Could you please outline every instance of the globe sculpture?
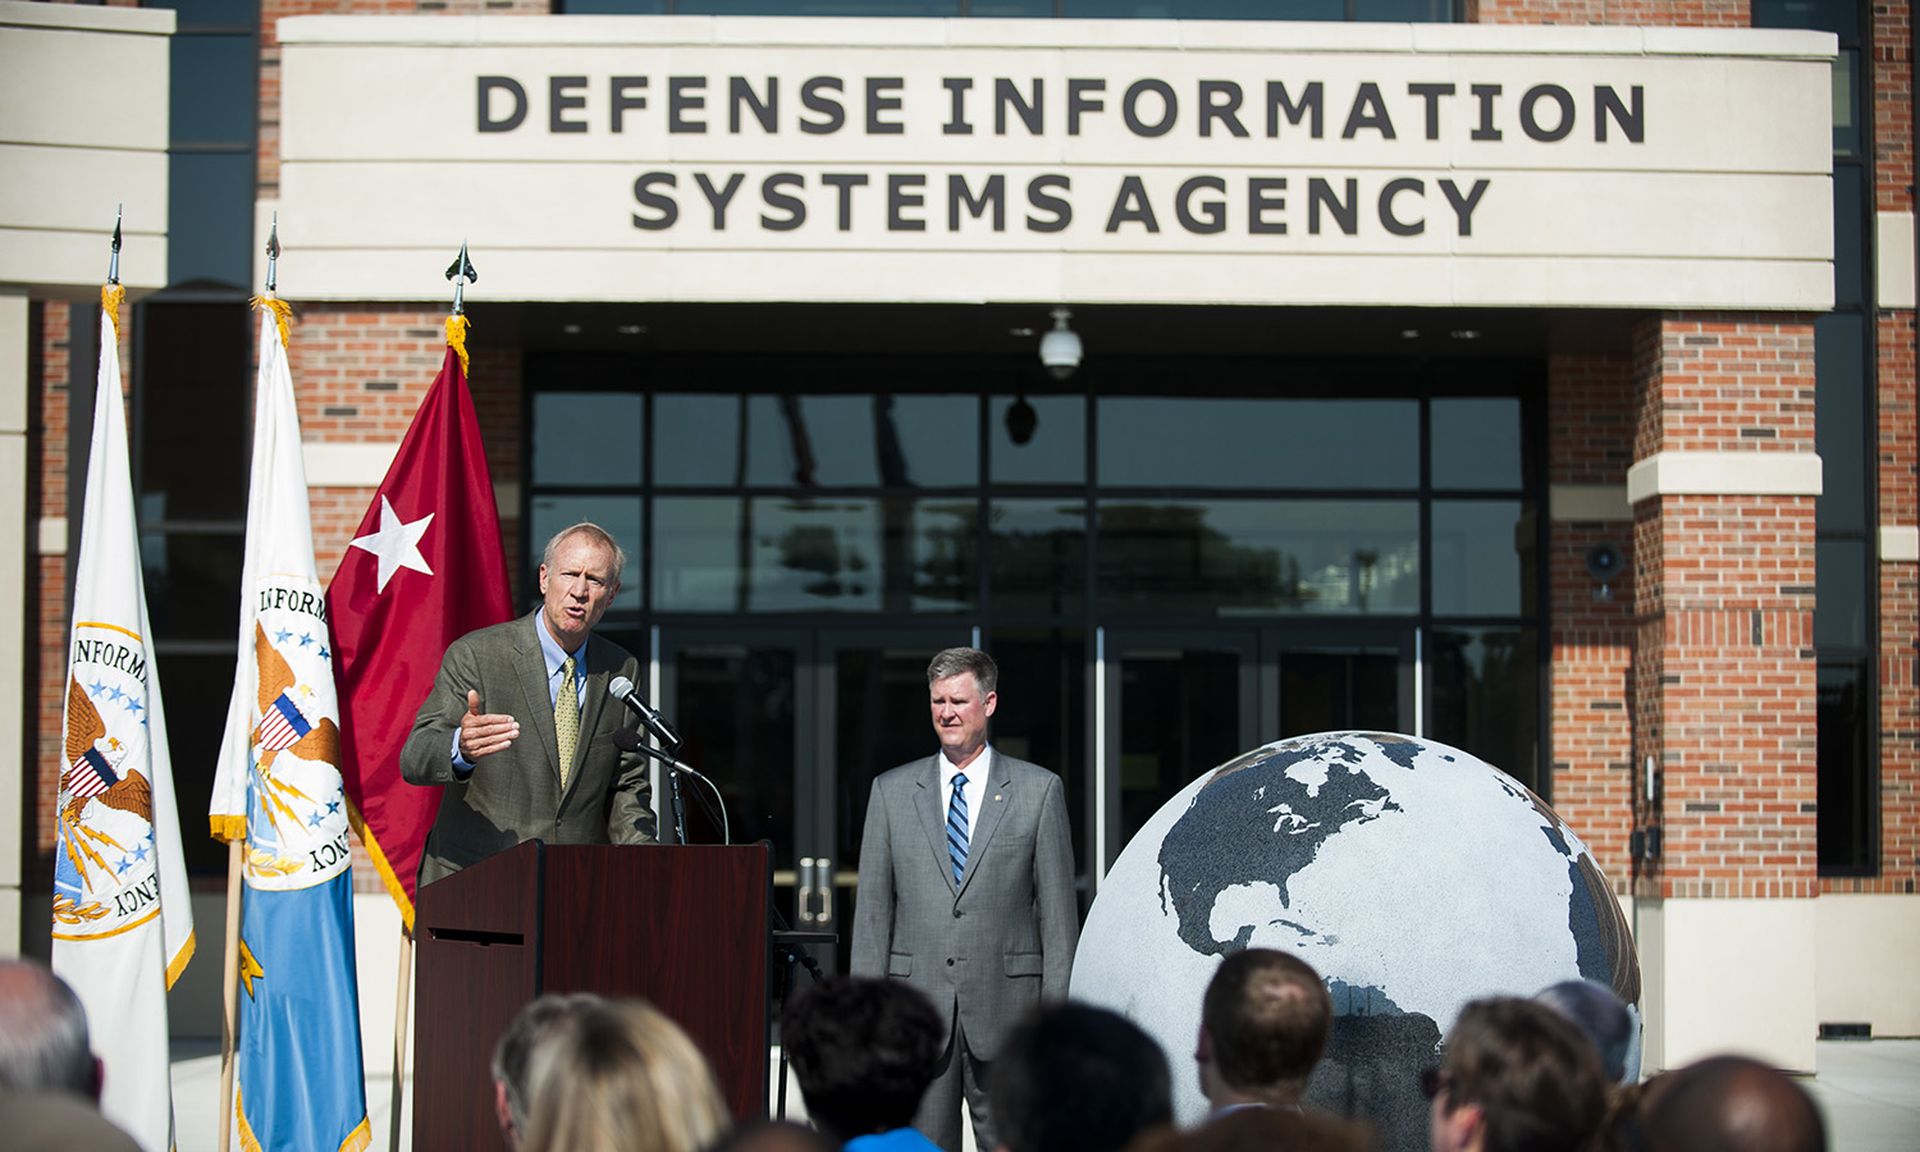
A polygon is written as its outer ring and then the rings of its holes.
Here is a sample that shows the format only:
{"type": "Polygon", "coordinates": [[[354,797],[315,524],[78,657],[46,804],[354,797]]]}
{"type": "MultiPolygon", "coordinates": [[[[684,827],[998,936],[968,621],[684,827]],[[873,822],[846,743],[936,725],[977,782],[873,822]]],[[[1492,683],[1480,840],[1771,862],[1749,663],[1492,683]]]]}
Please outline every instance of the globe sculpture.
{"type": "Polygon", "coordinates": [[[1429,1104],[1419,1089],[1419,1072],[1439,1061],[1439,1044],[1465,1002],[1489,995],[1530,996],[1566,978],[1592,978],[1637,1006],[1640,976],[1627,924],[1589,851],[1550,807],[1513,778],[1469,754],[1432,741],[1386,733],[1336,732],[1286,739],[1244,754],[1197,779],[1166,804],[1133,838],[1102,882],[1085,925],[1071,980],[1072,996],[1122,1012],[1160,1040],[1173,1065],[1180,1121],[1197,1122],[1206,1110],[1192,1061],[1203,991],[1222,956],[1250,946],[1289,951],[1314,966],[1329,986],[1336,1016],[1329,1048],[1308,1089],[1313,1104],[1372,1123],[1379,1149],[1426,1150],[1429,1104]]]}

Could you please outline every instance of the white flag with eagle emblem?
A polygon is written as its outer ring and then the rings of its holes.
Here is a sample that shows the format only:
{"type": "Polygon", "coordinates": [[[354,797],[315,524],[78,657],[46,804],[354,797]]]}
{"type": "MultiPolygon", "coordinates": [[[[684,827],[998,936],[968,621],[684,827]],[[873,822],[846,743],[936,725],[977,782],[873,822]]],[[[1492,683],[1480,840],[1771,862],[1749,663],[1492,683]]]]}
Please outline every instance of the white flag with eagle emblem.
{"type": "Polygon", "coordinates": [[[131,482],[117,335],[118,289],[109,289],[102,310],[98,380],[75,586],[64,724],[65,750],[56,815],[52,968],[76,990],[88,1013],[93,1049],[105,1065],[102,1111],[150,1152],[163,1152],[173,1146],[167,993],[193,954],[194,940],[160,685],[146,604],[131,482]]]}

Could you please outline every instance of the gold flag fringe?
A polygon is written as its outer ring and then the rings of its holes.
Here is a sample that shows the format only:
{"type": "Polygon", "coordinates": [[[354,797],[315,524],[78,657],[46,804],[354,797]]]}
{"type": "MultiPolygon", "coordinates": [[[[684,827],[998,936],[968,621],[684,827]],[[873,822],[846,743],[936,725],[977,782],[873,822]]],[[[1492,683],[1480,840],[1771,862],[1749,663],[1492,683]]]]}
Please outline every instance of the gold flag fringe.
{"type": "Polygon", "coordinates": [[[284,300],[269,296],[258,296],[251,299],[251,306],[256,310],[265,309],[273,312],[280,335],[283,348],[290,348],[290,323],[292,312],[291,304],[284,300]]]}
{"type": "Polygon", "coordinates": [[[101,308],[112,317],[116,336],[119,332],[120,311],[125,298],[125,288],[118,284],[106,284],[101,287],[101,308]]]}
{"type": "Polygon", "coordinates": [[[463,374],[470,374],[469,355],[466,346],[466,334],[469,323],[463,314],[453,314],[448,316],[445,323],[447,344],[458,354],[462,367],[463,374]]]}

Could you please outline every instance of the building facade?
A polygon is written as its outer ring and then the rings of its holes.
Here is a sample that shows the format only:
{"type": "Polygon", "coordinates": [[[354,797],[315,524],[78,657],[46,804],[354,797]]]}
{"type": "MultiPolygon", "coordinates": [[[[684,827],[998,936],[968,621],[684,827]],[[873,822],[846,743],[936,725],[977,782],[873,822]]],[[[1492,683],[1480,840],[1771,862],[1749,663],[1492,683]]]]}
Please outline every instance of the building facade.
{"type": "MultiPolygon", "coordinates": [[[[1471,750],[1542,793],[1591,845],[1632,915],[1646,977],[1650,1067],[1733,1047],[1806,1069],[1823,1025],[1920,1034],[1920,1001],[1903,959],[1919,947],[1920,509],[1916,509],[1912,40],[1908,5],[1769,0],[1662,3],[1077,4],[331,3],[177,3],[164,155],[167,173],[127,352],[148,577],[185,817],[206,792],[232,670],[252,353],[247,305],[276,215],[322,570],[337,562],[439,362],[448,260],[471,244],[472,377],[518,599],[528,603],[544,538],[583,517],[612,528],[634,558],[606,626],[650,665],[648,691],[727,795],[736,836],[774,840],[781,898],[813,924],[849,925],[862,810],[872,774],[925,751],[924,662],[940,646],[980,642],[1004,665],[996,744],[1063,774],[1085,899],[1136,827],[1195,775],[1261,741],[1339,727],[1411,731],[1471,750]],[[1054,328],[1072,331],[1078,354],[1040,358],[1054,328]]],[[[20,657],[19,848],[5,853],[23,948],[40,948],[58,773],[74,439],[92,405],[87,269],[54,281],[7,259],[18,500],[20,657]]],[[[397,920],[370,873],[361,907],[363,961],[371,966],[397,920]]],[[[4,4],[10,59],[23,27],[57,6],[4,4]]],[[[216,921],[222,850],[195,858],[216,921]]],[[[33,199],[9,177],[6,212],[33,199]]]]}

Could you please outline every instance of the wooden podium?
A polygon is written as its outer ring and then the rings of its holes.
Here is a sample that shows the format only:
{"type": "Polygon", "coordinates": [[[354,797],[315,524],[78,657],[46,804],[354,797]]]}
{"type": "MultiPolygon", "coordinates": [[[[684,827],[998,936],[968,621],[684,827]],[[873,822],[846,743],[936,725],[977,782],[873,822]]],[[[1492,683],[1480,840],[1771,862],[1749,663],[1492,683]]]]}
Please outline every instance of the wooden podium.
{"type": "Polygon", "coordinates": [[[416,1021],[413,1142],[415,1151],[501,1149],[489,1063],[496,1041],[522,1004],[544,993],[595,992],[609,997],[643,997],[679,1023],[702,1049],[737,1120],[766,1115],[768,1089],[771,854],[767,843],[739,846],[551,846],[532,840],[420,889],[416,917],[416,1021]]]}

